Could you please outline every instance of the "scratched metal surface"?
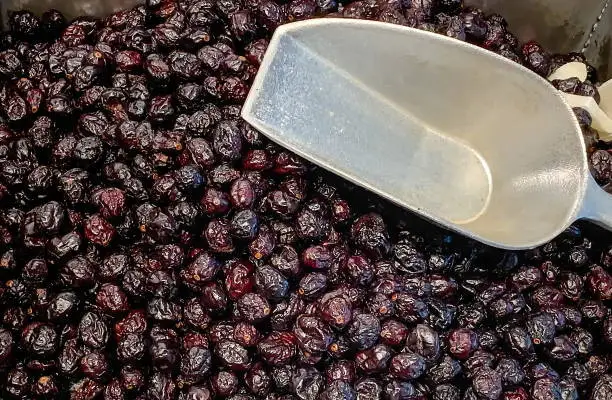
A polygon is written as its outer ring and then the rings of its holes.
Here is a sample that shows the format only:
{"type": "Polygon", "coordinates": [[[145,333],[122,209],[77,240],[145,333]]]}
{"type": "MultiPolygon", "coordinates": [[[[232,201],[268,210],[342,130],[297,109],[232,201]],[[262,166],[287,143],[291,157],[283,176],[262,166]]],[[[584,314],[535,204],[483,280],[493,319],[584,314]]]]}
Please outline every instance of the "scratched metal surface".
{"type": "MultiPolygon", "coordinates": [[[[490,245],[510,249],[531,248],[549,240],[568,226],[583,211],[580,207],[587,184],[588,171],[582,134],[570,108],[547,82],[528,70],[492,52],[436,34],[377,22],[327,18],[283,26],[277,30],[242,111],[243,118],[273,140],[315,163],[426,218],[490,245]]],[[[583,214],[600,222],[610,221],[596,212],[602,203],[592,202],[593,210],[583,214]]]]}

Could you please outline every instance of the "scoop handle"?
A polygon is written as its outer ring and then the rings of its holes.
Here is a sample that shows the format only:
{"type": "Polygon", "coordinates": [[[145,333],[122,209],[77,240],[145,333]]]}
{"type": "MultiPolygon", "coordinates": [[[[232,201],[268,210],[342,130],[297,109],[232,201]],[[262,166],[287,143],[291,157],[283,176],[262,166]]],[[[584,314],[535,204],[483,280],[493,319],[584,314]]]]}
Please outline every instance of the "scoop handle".
{"type": "Polygon", "coordinates": [[[590,220],[600,226],[608,230],[612,231],[612,195],[608,193],[600,187],[594,179],[589,175],[587,186],[585,201],[583,207],[582,213],[583,217],[590,220]]]}

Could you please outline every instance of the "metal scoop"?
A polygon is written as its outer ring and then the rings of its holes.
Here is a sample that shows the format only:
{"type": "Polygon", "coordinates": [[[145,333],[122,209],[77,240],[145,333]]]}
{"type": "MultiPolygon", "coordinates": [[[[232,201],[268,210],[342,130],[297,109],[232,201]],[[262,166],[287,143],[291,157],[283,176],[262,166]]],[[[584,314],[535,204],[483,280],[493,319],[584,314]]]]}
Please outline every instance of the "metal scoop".
{"type": "Polygon", "coordinates": [[[242,112],[243,118],[274,141],[315,163],[441,225],[493,246],[509,249],[533,248],[552,239],[578,218],[588,218],[612,230],[612,197],[601,189],[590,175],[581,130],[571,109],[562,95],[543,79],[525,68],[486,50],[436,34],[379,22],[329,18],[290,24],[277,28],[242,112]]]}

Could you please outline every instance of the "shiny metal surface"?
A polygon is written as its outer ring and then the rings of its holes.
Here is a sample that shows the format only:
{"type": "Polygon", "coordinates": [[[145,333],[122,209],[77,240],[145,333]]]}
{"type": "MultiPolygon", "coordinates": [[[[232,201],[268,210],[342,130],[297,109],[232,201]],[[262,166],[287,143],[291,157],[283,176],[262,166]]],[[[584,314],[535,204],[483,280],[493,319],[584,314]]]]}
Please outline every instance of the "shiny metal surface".
{"type": "Polygon", "coordinates": [[[589,175],[581,132],[573,113],[559,92],[534,73],[493,53],[440,35],[385,23],[330,18],[288,24],[277,29],[242,112],[247,121],[273,140],[315,163],[433,221],[490,245],[511,249],[532,248],[551,239],[580,217],[595,219],[608,228],[612,227],[612,198],[596,185],[589,175]]]}

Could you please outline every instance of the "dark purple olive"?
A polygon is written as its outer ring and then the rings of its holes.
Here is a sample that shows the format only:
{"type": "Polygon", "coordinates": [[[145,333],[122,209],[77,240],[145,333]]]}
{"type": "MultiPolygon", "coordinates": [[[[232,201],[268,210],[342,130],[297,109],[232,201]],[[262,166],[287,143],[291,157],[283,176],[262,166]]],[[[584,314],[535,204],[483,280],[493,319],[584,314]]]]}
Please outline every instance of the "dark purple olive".
{"type": "MultiPolygon", "coordinates": [[[[321,17],[361,18],[417,28],[476,44],[545,77],[567,62],[582,62],[587,67],[587,81],[572,78],[550,82],[557,90],[600,100],[598,75],[581,54],[550,54],[535,41],[521,44],[502,15],[487,14],[458,0],[280,0],[189,0],[146,0],[130,9],[118,10],[103,18],[77,16],[69,22],[58,10],[8,12],[6,32],[0,34],[0,295],[0,399],[254,400],[422,399],[449,400],[608,399],[611,395],[609,347],[612,343],[612,251],[607,234],[576,223],[547,244],[528,251],[501,251],[447,233],[324,171],[273,142],[241,119],[241,109],[276,28],[288,22],[321,17]]],[[[612,193],[612,147],[600,139],[588,111],[573,109],[584,136],[590,171],[597,183],[612,193]]],[[[468,115],[477,123],[484,109],[468,115]]]]}

